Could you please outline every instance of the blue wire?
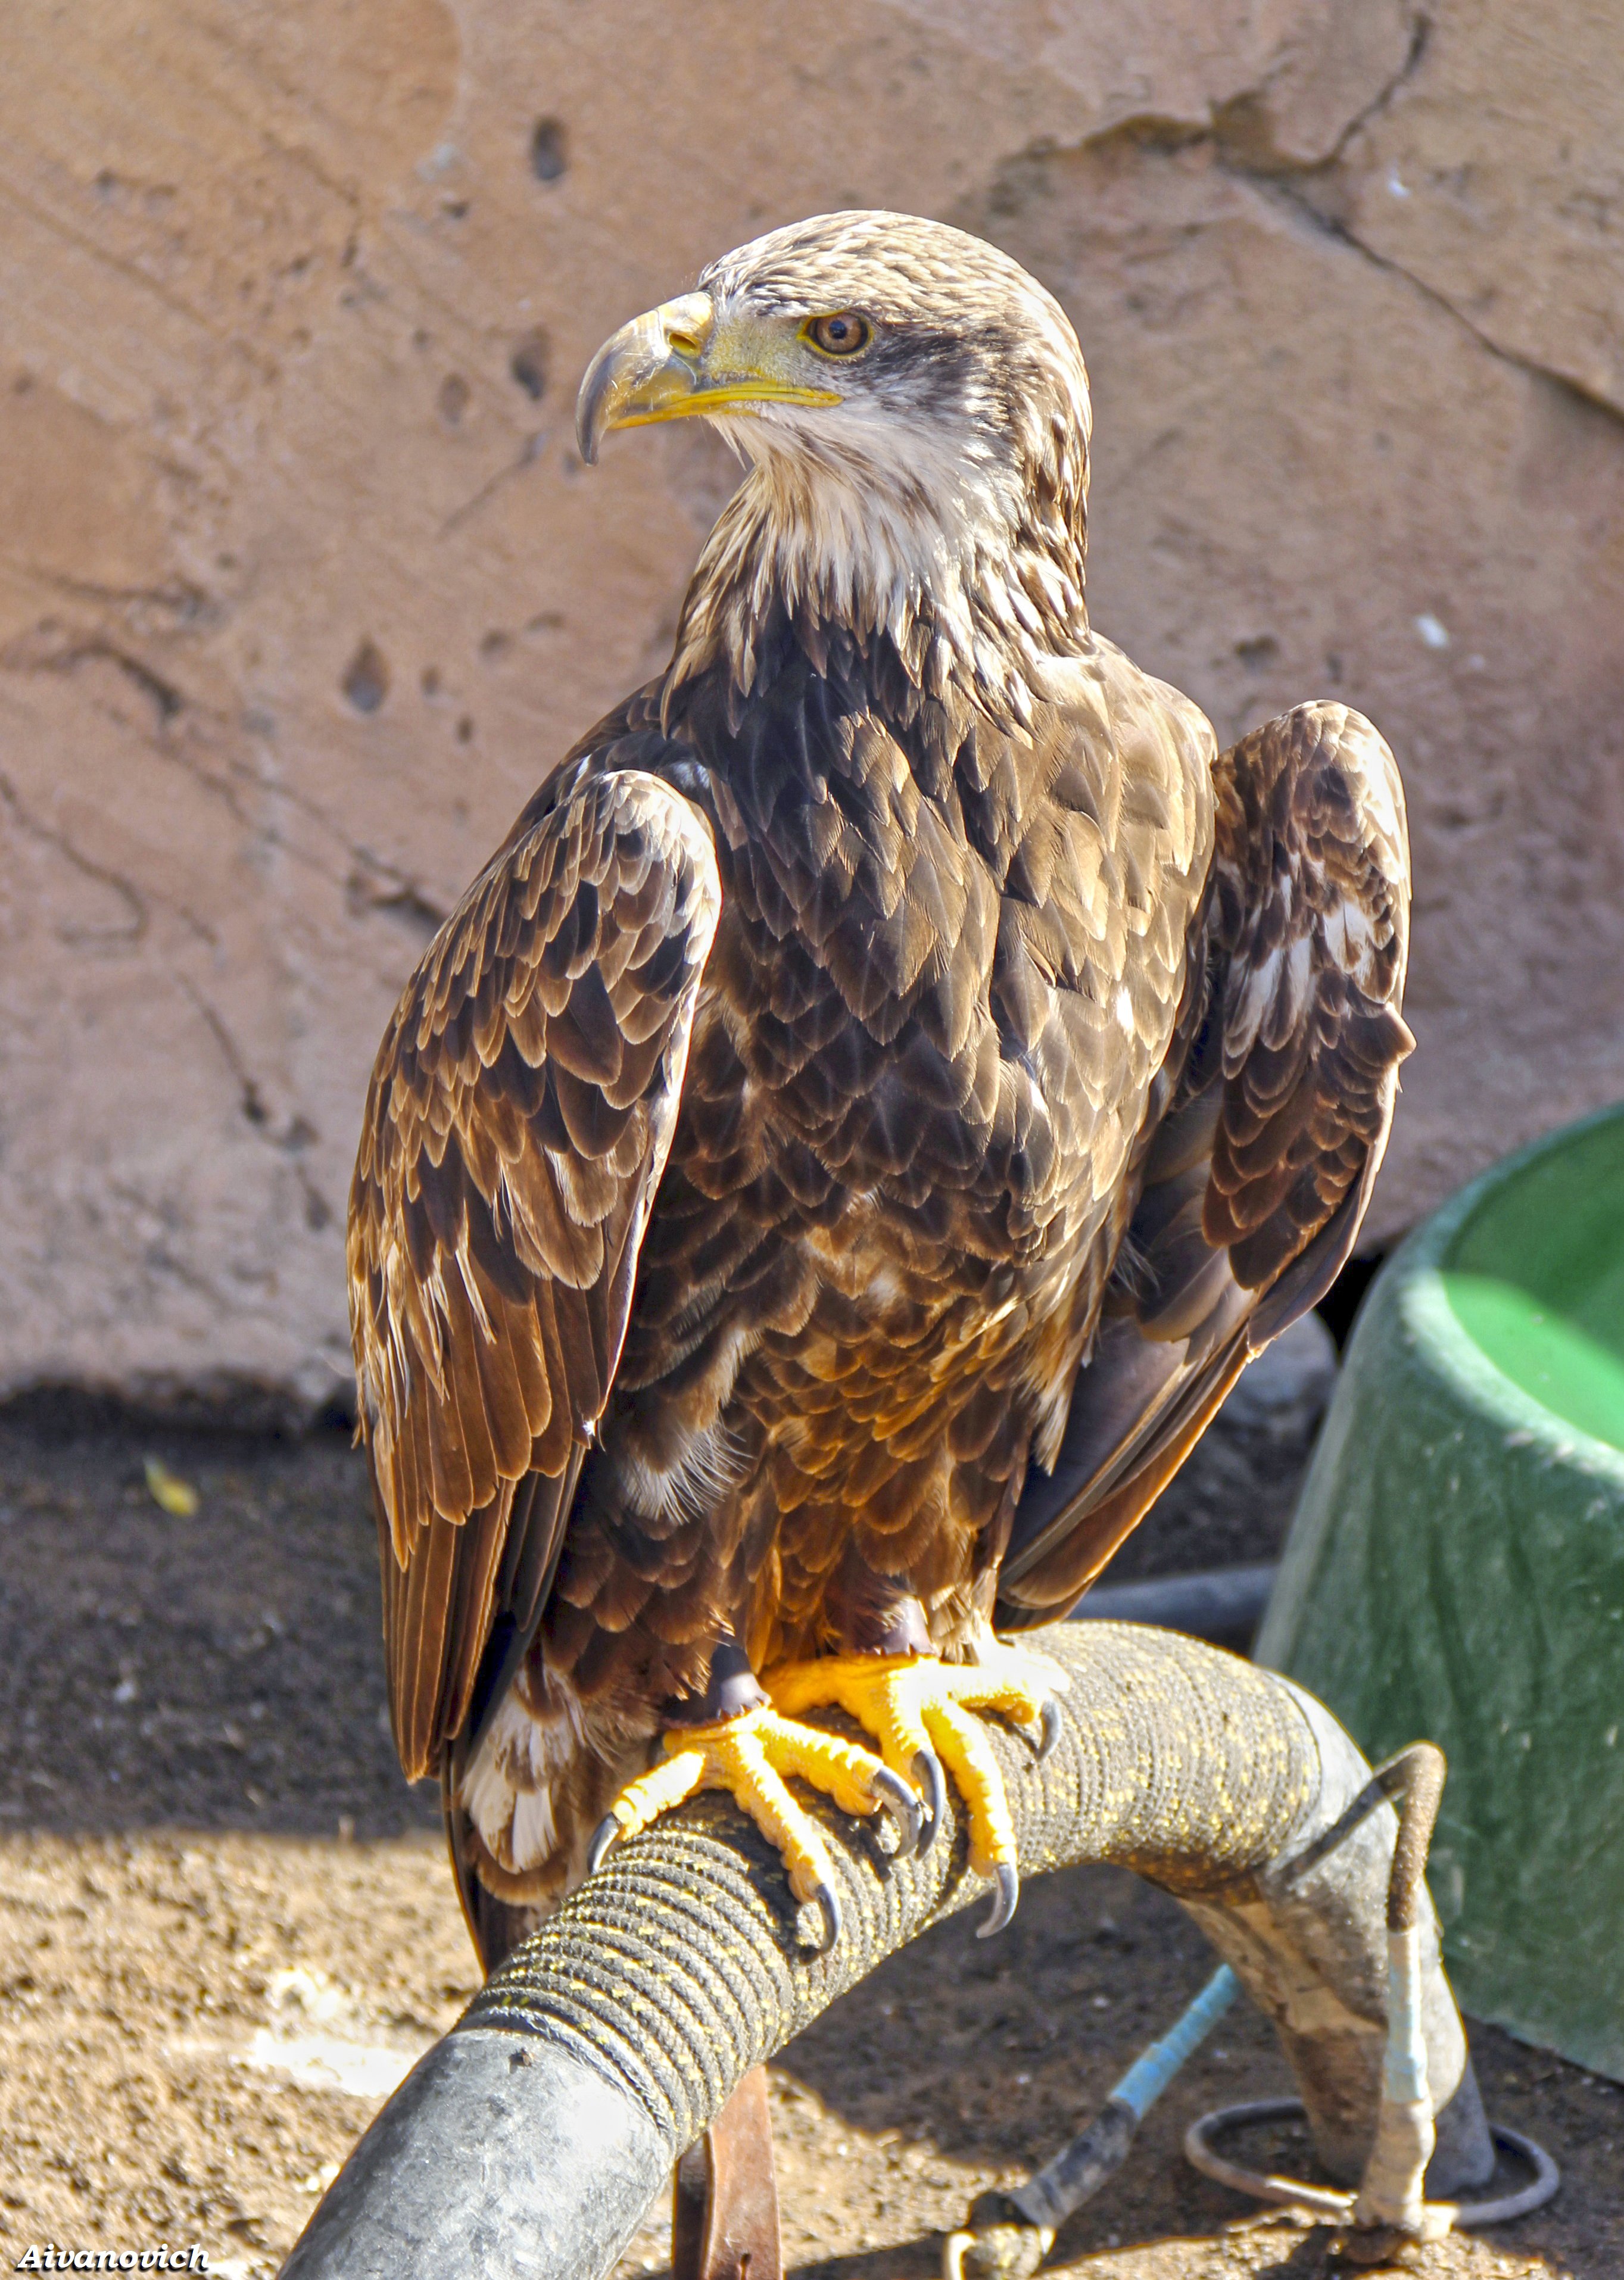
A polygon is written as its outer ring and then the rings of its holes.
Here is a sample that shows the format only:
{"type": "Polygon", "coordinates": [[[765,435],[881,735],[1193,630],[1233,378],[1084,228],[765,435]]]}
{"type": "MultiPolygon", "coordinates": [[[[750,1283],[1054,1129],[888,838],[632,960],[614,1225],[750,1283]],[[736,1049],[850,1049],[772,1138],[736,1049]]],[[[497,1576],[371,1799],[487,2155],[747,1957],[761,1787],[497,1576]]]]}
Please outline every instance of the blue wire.
{"type": "Polygon", "coordinates": [[[1239,1991],[1239,1982],[1228,1965],[1221,1966],[1172,2029],[1142,2053],[1110,2092],[1111,2099],[1127,2106],[1140,2122],[1193,2053],[1230,2007],[1239,1991]]]}

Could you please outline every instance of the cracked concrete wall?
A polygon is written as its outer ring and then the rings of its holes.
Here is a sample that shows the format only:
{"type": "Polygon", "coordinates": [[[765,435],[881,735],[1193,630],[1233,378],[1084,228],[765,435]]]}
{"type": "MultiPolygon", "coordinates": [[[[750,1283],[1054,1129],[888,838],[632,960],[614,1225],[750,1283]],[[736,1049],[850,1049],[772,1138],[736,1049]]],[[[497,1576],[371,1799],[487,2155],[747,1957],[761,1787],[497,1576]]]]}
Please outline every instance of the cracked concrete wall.
{"type": "Polygon", "coordinates": [[[100,0],[93,10],[12,0],[0,30],[0,1389],[68,1379],[149,1398],[254,1388],[306,1409],[347,1383],[341,1221],[364,1081],[395,993],[428,932],[566,742],[663,658],[685,574],[729,478],[710,440],[681,430],[631,439],[589,476],[570,448],[573,387],[597,340],[728,245],[784,218],[848,202],[934,212],[996,238],[1054,286],[1078,323],[1097,392],[1092,601],[1100,625],[1207,706],[1225,737],[1302,696],[1337,693],[1374,715],[1407,771],[1419,878],[1411,1005],[1420,1040],[1375,1213],[1397,1229],[1515,1140],[1623,1090],[1624,66],[1612,5],[1526,0],[848,0],[578,6],[561,0],[100,0]]]}

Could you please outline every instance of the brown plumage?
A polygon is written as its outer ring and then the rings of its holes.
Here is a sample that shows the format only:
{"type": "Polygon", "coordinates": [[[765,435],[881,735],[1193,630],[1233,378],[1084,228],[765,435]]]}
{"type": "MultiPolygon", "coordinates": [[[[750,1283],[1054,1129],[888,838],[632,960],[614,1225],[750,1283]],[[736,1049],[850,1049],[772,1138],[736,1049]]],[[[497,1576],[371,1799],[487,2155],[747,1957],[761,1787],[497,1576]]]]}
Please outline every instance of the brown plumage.
{"type": "Polygon", "coordinates": [[[1089,403],[1076,343],[1054,303],[1001,255],[936,226],[865,214],[823,219],[730,255],[688,297],[611,344],[582,392],[588,456],[604,427],[708,410],[753,461],[695,572],[670,669],[594,729],[537,795],[425,956],[378,1055],[352,1194],[349,1249],[357,1362],[380,1513],[392,1716],[408,1773],[445,1767],[460,1870],[511,1903],[544,1905],[581,1874],[587,1837],[676,1706],[704,1693],[717,1639],[736,1637],[754,1667],[879,1644],[910,1606],[949,1659],[1069,1606],[1172,1474],[1251,1354],[1320,1295],[1350,1251],[1383,1151],[1401,1055],[1408,858],[1397,772],[1375,731],[1341,705],[1303,706],[1219,753],[1201,713],[1091,631],[1082,599],[1089,403]],[[847,367],[809,331],[828,312],[856,312],[868,335],[847,367]]]}

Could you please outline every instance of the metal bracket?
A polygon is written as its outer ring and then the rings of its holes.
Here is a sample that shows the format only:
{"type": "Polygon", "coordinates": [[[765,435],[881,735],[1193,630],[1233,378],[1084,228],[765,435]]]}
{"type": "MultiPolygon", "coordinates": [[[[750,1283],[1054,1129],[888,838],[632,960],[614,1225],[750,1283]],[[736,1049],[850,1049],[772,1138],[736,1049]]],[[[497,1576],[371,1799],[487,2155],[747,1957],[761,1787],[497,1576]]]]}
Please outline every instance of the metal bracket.
{"type": "Polygon", "coordinates": [[[677,2162],[673,2182],[672,2280],[782,2280],[781,2242],[766,2069],[758,2066],[745,2075],[715,2122],[677,2162]]]}

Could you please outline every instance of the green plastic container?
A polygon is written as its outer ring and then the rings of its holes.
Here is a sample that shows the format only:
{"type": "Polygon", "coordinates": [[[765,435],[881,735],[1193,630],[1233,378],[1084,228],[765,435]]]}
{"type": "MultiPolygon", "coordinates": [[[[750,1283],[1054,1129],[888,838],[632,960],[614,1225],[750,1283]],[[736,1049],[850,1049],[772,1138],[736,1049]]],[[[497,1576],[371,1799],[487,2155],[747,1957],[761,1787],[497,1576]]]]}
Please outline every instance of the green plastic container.
{"type": "Polygon", "coordinates": [[[1426,1737],[1446,1750],[1451,1771],[1429,1871],[1454,1986],[1464,2008],[1602,2073],[1624,2080],[1624,1107],[1559,1132],[1494,1168],[1426,1222],[1387,1266],[1368,1293],[1296,1517],[1257,1655],[1322,1698],[1374,1758],[1426,1737]]]}

